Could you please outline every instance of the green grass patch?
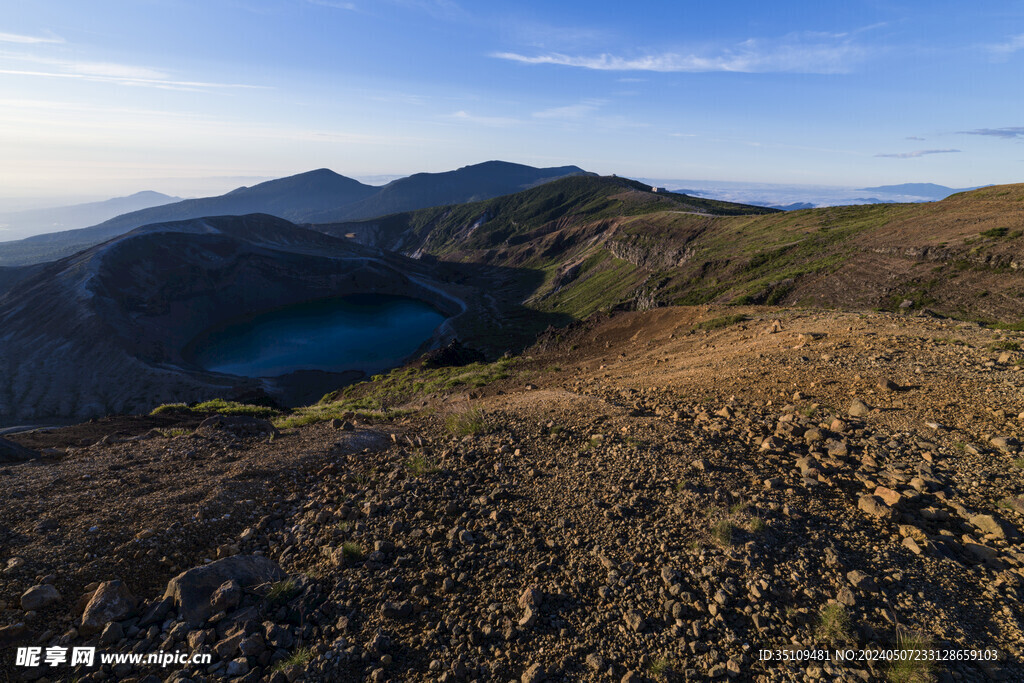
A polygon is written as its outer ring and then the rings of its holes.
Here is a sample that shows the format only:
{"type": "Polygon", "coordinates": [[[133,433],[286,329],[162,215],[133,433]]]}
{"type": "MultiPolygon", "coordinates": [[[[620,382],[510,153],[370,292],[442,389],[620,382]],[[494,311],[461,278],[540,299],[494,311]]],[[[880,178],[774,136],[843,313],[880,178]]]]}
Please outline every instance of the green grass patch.
{"type": "Polygon", "coordinates": [[[417,477],[437,472],[439,468],[435,462],[422,454],[414,454],[407,459],[406,463],[406,467],[412,475],[417,477]]]}
{"type": "Polygon", "coordinates": [[[755,516],[750,519],[748,524],[748,528],[751,533],[759,534],[765,532],[767,529],[767,523],[760,517],[755,516]]]}
{"type": "Polygon", "coordinates": [[[158,415],[179,412],[192,412],[186,403],[170,403],[168,404],[163,404],[155,408],[151,411],[150,415],[154,416],[158,415]]]}
{"type": "Polygon", "coordinates": [[[271,668],[274,673],[281,672],[292,667],[304,668],[311,661],[313,654],[311,648],[305,647],[297,650],[288,657],[279,661],[271,668]]]}
{"type": "Polygon", "coordinates": [[[191,407],[192,412],[203,413],[216,413],[226,415],[241,415],[264,418],[276,415],[280,412],[270,407],[248,404],[244,404],[232,401],[227,401],[223,399],[214,399],[201,403],[197,404],[191,407]]]}
{"type": "Polygon", "coordinates": [[[900,652],[906,655],[902,657],[898,657],[890,662],[885,672],[887,680],[891,683],[927,683],[933,680],[934,662],[926,658],[918,658],[912,655],[915,651],[930,650],[933,645],[931,639],[923,635],[916,633],[900,632],[897,636],[897,645],[900,652]]]}
{"type": "Polygon", "coordinates": [[[458,367],[445,367],[428,369],[412,367],[398,368],[324,396],[318,403],[293,410],[291,414],[278,418],[274,424],[279,428],[289,428],[326,421],[352,414],[367,419],[391,419],[411,414],[412,410],[398,408],[422,396],[449,393],[462,390],[479,388],[500,380],[510,377],[518,359],[507,357],[492,363],[475,363],[458,367]]]}
{"type": "Polygon", "coordinates": [[[361,545],[355,542],[350,541],[342,543],[342,554],[347,560],[358,561],[364,557],[364,551],[361,545]]]}
{"type": "Polygon", "coordinates": [[[729,520],[723,519],[715,523],[711,529],[711,535],[713,540],[720,546],[728,546],[732,544],[732,540],[734,529],[734,524],[729,520]]]}
{"type": "Polygon", "coordinates": [[[272,584],[266,595],[266,599],[272,603],[277,604],[286,602],[296,596],[301,590],[298,584],[294,579],[288,578],[272,584]]]}
{"type": "Polygon", "coordinates": [[[982,237],[997,238],[1005,237],[1009,234],[1010,230],[1008,227],[998,227],[985,230],[979,233],[982,237]]]}
{"type": "Polygon", "coordinates": [[[667,658],[658,658],[650,661],[647,667],[647,670],[651,677],[658,679],[665,677],[671,672],[672,668],[670,662],[667,658]]]}
{"type": "Polygon", "coordinates": [[[472,408],[458,412],[449,414],[445,419],[445,428],[454,436],[463,436],[480,434],[486,431],[487,425],[483,412],[476,408],[472,408]]]}
{"type": "Polygon", "coordinates": [[[163,404],[151,411],[151,415],[158,415],[178,412],[179,413],[237,415],[243,415],[255,417],[266,418],[278,415],[279,411],[269,407],[235,402],[218,398],[189,406],[184,403],[163,404]]]}
{"type": "Polygon", "coordinates": [[[816,628],[816,634],[817,642],[822,643],[835,644],[852,642],[852,630],[850,618],[846,607],[839,603],[831,603],[823,608],[819,613],[816,628]]]}

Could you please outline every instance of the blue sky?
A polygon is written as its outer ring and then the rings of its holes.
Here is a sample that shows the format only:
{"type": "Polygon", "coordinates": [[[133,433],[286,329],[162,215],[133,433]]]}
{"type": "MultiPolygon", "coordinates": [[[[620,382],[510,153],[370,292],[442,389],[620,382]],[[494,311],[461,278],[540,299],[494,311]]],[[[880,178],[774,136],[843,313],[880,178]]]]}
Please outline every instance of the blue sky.
{"type": "Polygon", "coordinates": [[[123,194],[147,188],[180,193],[199,179],[233,176],[280,176],[324,166],[350,176],[439,171],[495,158],[537,165],[576,164],[596,172],[648,177],[846,185],[931,181],[956,187],[1024,181],[1024,3],[1001,0],[952,1],[850,0],[835,2],[720,0],[716,2],[470,2],[462,0],[167,0],[7,1],[0,20],[0,183],[4,195],[123,194]]]}

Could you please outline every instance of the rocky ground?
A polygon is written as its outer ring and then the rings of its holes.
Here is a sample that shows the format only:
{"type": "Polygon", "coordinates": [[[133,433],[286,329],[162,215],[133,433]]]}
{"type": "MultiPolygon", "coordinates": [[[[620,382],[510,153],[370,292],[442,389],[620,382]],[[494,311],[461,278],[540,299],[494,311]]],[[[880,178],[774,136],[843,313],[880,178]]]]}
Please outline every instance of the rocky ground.
{"type": "Polygon", "coordinates": [[[0,468],[0,675],[15,680],[469,681],[812,680],[1023,680],[1024,492],[1022,335],[926,317],[783,310],[676,308],[598,317],[542,339],[505,378],[481,388],[421,396],[391,420],[344,419],[275,432],[258,420],[218,420],[175,427],[123,420],[102,440],[93,425],[11,438],[44,451],[44,459],[0,468]],[[14,646],[91,645],[105,652],[212,651],[213,663],[201,666],[16,667],[14,646]],[[896,666],[884,661],[763,661],[760,650],[890,650],[997,651],[998,660],[896,666]]]}

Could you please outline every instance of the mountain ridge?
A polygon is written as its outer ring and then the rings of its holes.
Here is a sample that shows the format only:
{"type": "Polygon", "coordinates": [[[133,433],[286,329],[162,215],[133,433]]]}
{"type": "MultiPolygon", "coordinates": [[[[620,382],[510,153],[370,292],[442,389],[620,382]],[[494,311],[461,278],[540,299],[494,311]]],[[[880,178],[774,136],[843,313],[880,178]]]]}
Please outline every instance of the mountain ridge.
{"type": "Polygon", "coordinates": [[[63,231],[86,227],[92,224],[108,220],[122,214],[175,202],[183,199],[150,190],[144,190],[129,195],[93,202],[0,213],[0,227],[7,225],[0,233],[0,251],[4,242],[22,239],[46,232],[63,231]]]}
{"type": "Polygon", "coordinates": [[[585,173],[577,167],[537,168],[506,162],[492,161],[464,167],[455,171],[431,174],[427,173],[399,179],[380,187],[368,185],[323,168],[265,182],[249,187],[241,187],[219,196],[192,199],[124,214],[87,228],[33,236],[0,246],[0,266],[19,266],[62,258],[146,224],[221,215],[244,215],[254,213],[265,213],[294,222],[309,222],[318,216],[338,215],[368,217],[390,213],[395,208],[418,208],[467,200],[481,194],[489,197],[520,191],[524,185],[570,173],[585,173]]]}

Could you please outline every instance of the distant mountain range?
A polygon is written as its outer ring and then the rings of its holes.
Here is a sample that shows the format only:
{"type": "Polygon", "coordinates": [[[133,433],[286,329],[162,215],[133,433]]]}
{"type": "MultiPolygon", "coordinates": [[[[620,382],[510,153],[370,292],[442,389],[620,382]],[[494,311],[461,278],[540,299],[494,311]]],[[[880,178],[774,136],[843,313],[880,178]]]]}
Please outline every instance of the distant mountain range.
{"type": "Polygon", "coordinates": [[[324,168],[239,189],[220,196],[185,200],[123,214],[87,228],[38,235],[14,242],[0,243],[0,266],[18,266],[60,259],[148,224],[225,215],[267,214],[298,223],[326,222],[376,217],[390,213],[491,198],[520,191],[565,176],[587,174],[584,170],[574,166],[539,168],[499,161],[491,161],[442,173],[422,173],[396,180],[381,187],[367,185],[324,168]]]}
{"type": "Polygon", "coordinates": [[[41,233],[70,230],[90,226],[123,214],[180,201],[180,197],[175,197],[152,191],[142,191],[128,196],[93,202],[73,205],[0,213],[0,243],[13,240],[17,240],[41,233]]]}

